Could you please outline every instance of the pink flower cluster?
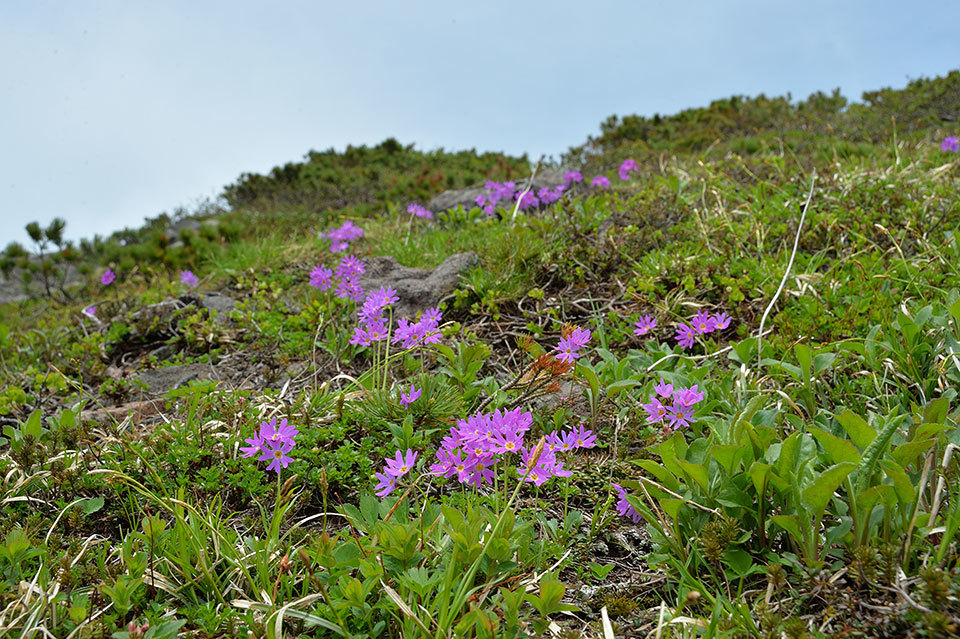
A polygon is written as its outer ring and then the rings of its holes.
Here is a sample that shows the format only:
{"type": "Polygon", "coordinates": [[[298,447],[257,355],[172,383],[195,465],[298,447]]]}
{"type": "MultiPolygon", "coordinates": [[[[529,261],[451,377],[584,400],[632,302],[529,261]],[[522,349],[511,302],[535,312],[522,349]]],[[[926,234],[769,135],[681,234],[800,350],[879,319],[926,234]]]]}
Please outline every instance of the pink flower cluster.
{"type": "Polygon", "coordinates": [[[300,432],[284,419],[278,425],[275,417],[268,422],[263,422],[259,430],[253,437],[244,440],[249,446],[240,448],[241,456],[246,458],[258,456],[258,461],[270,461],[267,470],[273,470],[279,474],[282,468],[286,468],[293,459],[287,455],[294,447],[295,443],[294,438],[300,432]]]}
{"type": "Polygon", "coordinates": [[[618,171],[619,176],[622,181],[628,181],[631,177],[630,173],[639,169],[634,159],[626,159],[621,165],[618,171]]]}
{"type": "Polygon", "coordinates": [[[569,363],[573,363],[580,355],[579,351],[589,343],[591,336],[591,331],[588,329],[584,329],[576,327],[560,340],[554,350],[557,360],[569,363]]]}
{"type": "Polygon", "coordinates": [[[942,151],[947,152],[953,152],[955,153],[960,152],[960,141],[957,136],[947,136],[942,142],[940,147],[942,151]]]}
{"type": "Polygon", "coordinates": [[[564,181],[566,186],[569,186],[570,184],[575,182],[578,183],[582,182],[583,178],[582,174],[578,171],[574,170],[572,171],[567,171],[564,175],[564,181]]]}
{"type": "Polygon", "coordinates": [[[610,187],[610,181],[607,177],[600,175],[593,177],[590,185],[603,189],[610,187]]]}
{"type": "Polygon", "coordinates": [[[430,473],[439,477],[455,477],[460,483],[476,486],[493,483],[495,463],[507,460],[508,455],[520,454],[521,464],[516,470],[526,481],[540,486],[554,476],[567,477],[573,474],[563,469],[563,463],[555,457],[558,451],[594,447],[595,439],[592,432],[581,427],[568,433],[552,434],[548,436],[538,458],[532,459],[536,446],[524,446],[524,437],[532,424],[532,414],[518,409],[497,411],[487,414],[477,414],[457,423],[444,438],[436,454],[437,462],[430,466],[430,473]]]}
{"type": "Polygon", "coordinates": [[[427,209],[419,204],[415,203],[408,206],[407,212],[417,217],[428,219],[432,219],[434,216],[433,212],[427,209]]]}
{"type": "Polygon", "coordinates": [[[310,280],[310,285],[322,291],[326,291],[332,288],[336,296],[342,299],[347,299],[359,302],[364,296],[364,292],[358,281],[358,277],[365,272],[365,264],[352,254],[342,258],[335,271],[330,269],[323,265],[318,265],[311,271],[310,280]]]}
{"type": "Polygon", "coordinates": [[[514,194],[516,186],[515,182],[507,182],[503,183],[492,181],[487,181],[485,187],[488,191],[487,195],[480,195],[475,199],[476,203],[487,215],[491,216],[495,214],[496,206],[498,202],[505,200],[514,201],[514,194]]]}
{"type": "Polygon", "coordinates": [[[115,275],[113,271],[108,267],[101,277],[101,284],[105,286],[110,285],[115,279],[115,275]]]}
{"type": "Polygon", "coordinates": [[[654,386],[655,393],[650,395],[650,403],[641,405],[647,413],[647,423],[653,424],[666,422],[665,428],[676,430],[682,426],[689,426],[694,420],[694,406],[704,399],[704,394],[698,390],[698,385],[674,388],[672,384],[668,383],[661,378],[660,383],[654,386]]]}
{"type": "Polygon", "coordinates": [[[339,227],[328,232],[326,236],[331,242],[330,251],[334,253],[346,251],[349,247],[350,243],[358,239],[362,238],[364,234],[362,229],[349,220],[347,220],[339,227]]]}
{"type": "Polygon", "coordinates": [[[423,313],[418,321],[412,322],[406,317],[400,318],[392,340],[393,344],[400,344],[402,348],[407,349],[420,345],[439,343],[441,335],[439,329],[439,324],[442,319],[442,312],[436,307],[429,309],[423,313]]]}
{"type": "Polygon", "coordinates": [[[389,333],[388,320],[383,317],[384,310],[399,299],[393,287],[382,287],[376,291],[368,292],[361,308],[357,313],[360,324],[355,328],[353,336],[350,340],[351,344],[366,346],[387,338],[389,333]]]}
{"type": "Polygon", "coordinates": [[[725,312],[710,314],[703,310],[701,310],[691,318],[689,324],[680,324],[677,328],[675,337],[679,345],[683,350],[692,347],[697,336],[711,333],[715,331],[724,329],[729,326],[731,319],[725,312]]]}

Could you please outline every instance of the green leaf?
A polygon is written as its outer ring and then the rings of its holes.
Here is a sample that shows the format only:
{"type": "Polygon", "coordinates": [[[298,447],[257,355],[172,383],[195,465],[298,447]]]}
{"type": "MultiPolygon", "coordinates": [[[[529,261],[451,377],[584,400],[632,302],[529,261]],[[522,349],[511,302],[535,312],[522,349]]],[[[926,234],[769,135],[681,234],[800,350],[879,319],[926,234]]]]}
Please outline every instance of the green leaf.
{"type": "Polygon", "coordinates": [[[37,409],[31,413],[23,424],[21,428],[23,435],[32,435],[34,438],[39,440],[41,438],[42,430],[41,418],[42,414],[41,410],[37,409]]]}
{"type": "Polygon", "coordinates": [[[814,427],[809,427],[808,431],[820,444],[831,458],[834,463],[845,462],[858,463],[861,457],[859,452],[853,444],[848,440],[842,439],[831,434],[814,427]]]}
{"type": "Polygon", "coordinates": [[[885,452],[899,424],[904,416],[888,417],[887,423],[864,451],[858,470],[857,478],[856,493],[860,494],[866,489],[876,468],[880,458],[885,452]]]}
{"type": "Polygon", "coordinates": [[[680,507],[685,503],[684,500],[672,498],[664,498],[659,500],[659,504],[666,514],[676,521],[678,518],[680,507]]]}
{"type": "Polygon", "coordinates": [[[720,465],[729,476],[733,475],[735,471],[735,467],[739,468],[739,461],[740,457],[747,447],[746,445],[737,444],[723,445],[717,445],[710,446],[709,453],[720,465]]]}
{"type": "Polygon", "coordinates": [[[678,464],[683,470],[700,488],[704,494],[708,494],[708,478],[707,469],[704,464],[699,464],[683,460],[678,460],[678,464]]]}
{"type": "Polygon", "coordinates": [[[615,381],[608,386],[606,390],[607,396],[611,398],[615,397],[623,391],[641,385],[641,382],[631,379],[625,379],[623,380],[615,381]]]}
{"type": "Polygon", "coordinates": [[[813,374],[816,376],[825,371],[831,368],[837,357],[837,353],[819,353],[813,357],[813,374]]]}
{"type": "Polygon", "coordinates": [[[880,464],[884,471],[893,483],[897,498],[902,504],[907,505],[914,503],[917,496],[917,490],[902,467],[892,460],[881,460],[880,464]]]}
{"type": "Polygon", "coordinates": [[[94,498],[88,498],[83,500],[78,504],[83,512],[87,515],[93,514],[99,511],[104,505],[105,501],[103,497],[96,497],[94,498]]]}
{"type": "Polygon", "coordinates": [[[684,471],[678,463],[677,442],[675,436],[665,440],[658,445],[654,450],[661,458],[663,465],[678,478],[684,476],[684,471]]]}
{"type": "Polygon", "coordinates": [[[590,368],[583,364],[577,364],[576,368],[576,372],[586,380],[593,394],[592,397],[596,399],[599,395],[600,383],[597,374],[590,368]]]}
{"type": "Polygon", "coordinates": [[[861,450],[869,446],[875,437],[876,433],[873,428],[869,426],[863,418],[847,409],[843,413],[835,417],[847,433],[850,438],[861,450]]]}
{"type": "Polygon", "coordinates": [[[763,493],[772,468],[771,464],[755,461],[748,470],[748,473],[753,483],[758,495],[763,493]]]}
{"type": "Polygon", "coordinates": [[[775,515],[770,518],[771,522],[779,526],[785,530],[794,538],[796,542],[802,546],[804,543],[804,538],[801,532],[800,523],[799,519],[797,515],[775,515]]]}
{"type": "Polygon", "coordinates": [[[944,424],[949,408],[949,399],[945,397],[941,397],[931,401],[924,407],[922,423],[944,424]]]}
{"type": "Polygon", "coordinates": [[[960,297],[949,307],[949,312],[953,317],[957,324],[960,324],[960,297]]]}
{"type": "Polygon", "coordinates": [[[723,562],[735,572],[740,577],[745,577],[753,572],[754,564],[751,555],[743,549],[737,548],[729,548],[724,551],[722,556],[723,562]]]}
{"type": "Polygon", "coordinates": [[[902,466],[907,466],[925,452],[936,444],[937,440],[932,438],[926,440],[909,442],[896,447],[892,452],[891,456],[896,462],[902,466]]]}
{"type": "Polygon", "coordinates": [[[667,488],[674,491],[679,490],[680,486],[675,475],[673,475],[664,465],[659,464],[652,460],[637,460],[636,464],[653,475],[657,480],[667,488]]]}
{"type": "Polygon", "coordinates": [[[795,354],[800,365],[801,377],[800,381],[805,385],[809,384],[811,380],[812,353],[810,348],[804,344],[799,343],[794,346],[795,354]]]}
{"type": "Polygon", "coordinates": [[[801,493],[801,499],[804,504],[816,517],[823,513],[833,494],[847,476],[858,467],[855,463],[844,462],[836,464],[826,469],[809,485],[801,493]]]}

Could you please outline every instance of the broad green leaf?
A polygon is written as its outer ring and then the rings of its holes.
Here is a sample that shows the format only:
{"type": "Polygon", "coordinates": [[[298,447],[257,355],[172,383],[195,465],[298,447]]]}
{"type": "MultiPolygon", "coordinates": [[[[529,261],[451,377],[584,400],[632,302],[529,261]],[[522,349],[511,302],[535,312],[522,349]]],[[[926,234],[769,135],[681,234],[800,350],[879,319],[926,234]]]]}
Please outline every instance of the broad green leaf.
{"type": "Polygon", "coordinates": [[[708,475],[706,465],[691,462],[684,460],[678,460],[678,464],[687,474],[700,488],[704,494],[708,494],[708,475]]]}
{"type": "Polygon", "coordinates": [[[941,397],[931,401],[924,407],[923,418],[923,423],[944,424],[949,408],[949,399],[945,397],[941,397]]]}
{"type": "Polygon", "coordinates": [[[937,440],[934,438],[925,440],[909,442],[896,447],[891,453],[891,457],[899,464],[904,467],[909,465],[929,449],[936,444],[937,440]]]}
{"type": "Polygon", "coordinates": [[[960,297],[948,308],[950,313],[958,324],[960,324],[960,297]]]}
{"type": "Polygon", "coordinates": [[[742,441],[741,433],[743,428],[750,425],[752,419],[765,402],[765,398],[761,395],[756,395],[748,402],[747,406],[743,409],[735,416],[731,430],[735,442],[742,441]]]}
{"type": "Polygon", "coordinates": [[[665,466],[652,460],[640,460],[635,462],[639,466],[651,474],[663,485],[670,490],[677,491],[680,487],[676,476],[671,473],[665,466]]]}
{"type": "Polygon", "coordinates": [[[837,353],[819,353],[813,357],[813,374],[816,376],[825,371],[831,368],[837,357],[837,353]]]}
{"type": "Polygon", "coordinates": [[[801,531],[801,525],[797,515],[775,515],[770,518],[771,522],[779,526],[788,532],[795,540],[799,544],[803,547],[804,541],[804,537],[801,531]]]}
{"type": "Polygon", "coordinates": [[[729,548],[723,552],[722,560],[729,567],[740,577],[746,577],[751,573],[754,566],[753,560],[749,553],[742,549],[738,548],[729,548]]]}
{"type": "Polygon", "coordinates": [[[577,364],[576,368],[576,372],[580,375],[587,381],[590,388],[593,393],[593,397],[595,398],[599,397],[600,382],[596,373],[590,368],[583,364],[577,364]]]}
{"type": "Polygon", "coordinates": [[[680,508],[684,504],[683,500],[672,498],[665,498],[658,501],[664,512],[673,519],[677,520],[680,508]]]}
{"type": "Polygon", "coordinates": [[[104,497],[96,497],[94,498],[89,498],[85,499],[79,503],[81,510],[87,515],[93,514],[99,511],[103,506],[105,502],[104,497]]]}
{"type": "Polygon", "coordinates": [[[817,428],[809,427],[808,431],[821,445],[834,463],[845,462],[858,463],[861,457],[859,452],[853,444],[848,440],[842,439],[817,428]]]}
{"type": "Polygon", "coordinates": [[[951,430],[951,427],[946,425],[933,423],[925,423],[918,426],[914,431],[912,439],[916,441],[928,439],[932,437],[936,437],[939,433],[951,430]]]}
{"type": "Polygon", "coordinates": [[[917,496],[917,489],[911,481],[909,477],[901,466],[892,460],[881,460],[880,464],[886,474],[893,481],[893,485],[898,499],[902,504],[907,505],[914,503],[917,496]]]}
{"type": "Polygon", "coordinates": [[[677,441],[674,436],[669,439],[665,440],[655,448],[654,452],[660,456],[664,466],[672,473],[679,478],[684,476],[684,471],[678,463],[679,454],[676,449],[677,441]]]}
{"type": "Polygon", "coordinates": [[[753,483],[757,493],[759,495],[763,493],[773,465],[757,461],[752,464],[748,471],[748,473],[753,483]]]}
{"type": "Polygon", "coordinates": [[[642,385],[639,381],[631,379],[615,381],[606,388],[607,396],[611,398],[615,397],[623,391],[642,385]]]}
{"type": "Polygon", "coordinates": [[[844,462],[833,465],[825,470],[809,485],[801,493],[801,499],[805,506],[816,516],[821,515],[826,508],[834,492],[848,475],[858,467],[855,463],[844,462]]]}
{"type": "Polygon", "coordinates": [[[876,433],[873,428],[869,426],[863,418],[847,409],[843,412],[835,417],[847,433],[850,438],[861,450],[869,446],[875,437],[876,433]]]}
{"type": "Polygon", "coordinates": [[[735,467],[739,467],[739,459],[747,446],[740,444],[733,444],[729,445],[714,445],[710,447],[709,453],[721,466],[728,476],[733,475],[735,467]]]}
{"type": "Polygon", "coordinates": [[[21,430],[25,436],[30,435],[39,440],[42,433],[42,428],[41,419],[42,413],[40,409],[37,409],[32,412],[22,426],[21,430]]]}

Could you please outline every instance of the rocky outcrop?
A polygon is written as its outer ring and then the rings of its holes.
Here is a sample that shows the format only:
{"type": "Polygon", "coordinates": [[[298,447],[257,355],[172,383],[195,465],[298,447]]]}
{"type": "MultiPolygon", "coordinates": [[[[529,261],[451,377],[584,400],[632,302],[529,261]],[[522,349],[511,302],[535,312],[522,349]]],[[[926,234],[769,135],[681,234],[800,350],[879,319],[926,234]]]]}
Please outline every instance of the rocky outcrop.
{"type": "Polygon", "coordinates": [[[451,255],[432,271],[402,266],[391,256],[374,257],[366,259],[366,272],[357,280],[364,290],[375,290],[384,286],[394,287],[400,300],[394,306],[394,316],[413,316],[418,312],[436,305],[445,296],[455,290],[459,282],[460,274],[481,264],[479,258],[475,253],[470,252],[451,255]]]}

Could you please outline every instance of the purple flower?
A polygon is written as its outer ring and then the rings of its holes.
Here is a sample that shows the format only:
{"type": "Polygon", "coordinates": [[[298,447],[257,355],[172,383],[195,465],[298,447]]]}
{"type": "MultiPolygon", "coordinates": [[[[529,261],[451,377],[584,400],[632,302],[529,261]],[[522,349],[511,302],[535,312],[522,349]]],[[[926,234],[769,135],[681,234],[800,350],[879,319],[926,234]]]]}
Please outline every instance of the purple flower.
{"type": "Polygon", "coordinates": [[[573,444],[573,448],[593,448],[596,444],[596,435],[590,430],[585,428],[583,424],[580,424],[580,426],[571,430],[564,438],[568,440],[573,444]]]}
{"type": "Polygon", "coordinates": [[[527,210],[527,209],[539,206],[540,202],[533,192],[529,191],[517,194],[516,198],[519,202],[519,210],[527,210]]]}
{"type": "Polygon", "coordinates": [[[578,183],[582,182],[583,178],[582,174],[578,171],[574,170],[573,171],[569,171],[564,174],[564,181],[566,186],[569,186],[570,184],[575,182],[578,183]]]}
{"type": "Polygon", "coordinates": [[[661,377],[659,384],[655,385],[654,388],[655,392],[661,397],[666,398],[670,398],[673,393],[673,385],[667,382],[661,377]]]}
{"type": "Polygon", "coordinates": [[[486,196],[481,194],[476,197],[475,202],[478,207],[484,207],[484,205],[486,205],[488,201],[486,196]]]}
{"type": "Polygon", "coordinates": [[[253,437],[244,440],[249,446],[240,448],[241,456],[248,458],[256,456],[261,453],[264,443],[263,439],[259,433],[255,433],[253,437]]]}
{"type": "Polygon", "coordinates": [[[270,461],[266,470],[273,470],[280,475],[281,467],[285,469],[293,459],[287,455],[293,448],[295,444],[291,441],[264,441],[264,447],[261,448],[262,454],[258,460],[261,461],[270,461]]]}
{"type": "Polygon", "coordinates": [[[960,140],[958,140],[957,136],[947,136],[942,142],[940,147],[942,151],[947,152],[960,152],[960,140]]]}
{"type": "Polygon", "coordinates": [[[430,473],[436,476],[452,477],[458,472],[457,467],[463,464],[463,460],[461,452],[458,448],[453,448],[441,447],[436,453],[438,463],[430,465],[430,473]]]}
{"type": "Polygon", "coordinates": [[[537,196],[542,204],[547,205],[557,201],[561,198],[561,192],[555,191],[548,187],[543,187],[537,192],[537,196]]]}
{"type": "Polygon", "coordinates": [[[676,337],[679,346],[683,349],[688,349],[693,346],[696,334],[695,329],[686,324],[682,324],[677,327],[675,338],[676,337]]]}
{"type": "Polygon", "coordinates": [[[330,231],[325,235],[331,242],[330,250],[335,253],[347,250],[350,242],[363,237],[363,230],[355,225],[350,220],[346,220],[339,228],[330,231]]]}
{"type": "Polygon", "coordinates": [[[185,284],[190,287],[196,287],[199,283],[199,279],[192,271],[188,270],[181,271],[181,283],[185,284]]]}
{"type": "Polygon", "coordinates": [[[420,397],[422,393],[422,389],[417,389],[412,383],[409,394],[403,394],[401,391],[400,400],[401,404],[407,407],[415,401],[420,397]]]}
{"type": "Polygon", "coordinates": [[[492,439],[493,447],[491,448],[492,452],[503,453],[515,453],[521,450],[522,446],[523,434],[518,432],[511,432],[499,432],[492,435],[492,439]]]}
{"type": "Polygon", "coordinates": [[[339,298],[352,300],[355,302],[360,302],[364,297],[364,292],[355,279],[347,279],[338,281],[333,293],[339,298]]]}
{"type": "Polygon", "coordinates": [[[262,422],[260,429],[259,434],[264,442],[286,442],[294,445],[294,438],[300,432],[293,426],[288,424],[287,419],[283,418],[278,426],[275,416],[268,422],[262,422]]]}
{"type": "Polygon", "coordinates": [[[673,398],[676,403],[683,406],[691,407],[698,403],[704,399],[704,394],[698,391],[698,385],[694,385],[688,388],[677,388],[673,394],[673,398]]]}
{"type": "Polygon", "coordinates": [[[712,316],[713,323],[716,330],[721,330],[726,328],[729,326],[731,319],[725,312],[721,312],[712,316]]]}
{"type": "Polygon", "coordinates": [[[554,350],[557,360],[569,363],[572,363],[580,357],[579,350],[585,346],[591,340],[591,331],[588,329],[583,329],[579,327],[575,327],[567,336],[560,339],[554,350]]]}
{"type": "Polygon", "coordinates": [[[115,275],[113,271],[109,268],[102,274],[100,281],[102,285],[110,285],[115,279],[115,275]]]}
{"type": "Polygon", "coordinates": [[[95,317],[97,309],[97,305],[90,305],[81,310],[83,313],[91,317],[95,317]]]}
{"type": "Polygon", "coordinates": [[[355,278],[365,273],[365,264],[353,254],[350,254],[341,259],[337,267],[335,274],[337,278],[343,280],[355,278]]]}
{"type": "Polygon", "coordinates": [[[592,186],[602,188],[608,188],[610,185],[610,181],[607,177],[600,175],[593,177],[591,182],[592,186]]]}
{"type": "Polygon", "coordinates": [[[713,332],[716,327],[716,323],[713,317],[703,309],[702,309],[695,314],[691,320],[691,324],[696,334],[707,334],[713,332]]]}
{"type": "Polygon", "coordinates": [[[641,336],[646,334],[656,327],[656,319],[651,315],[645,315],[641,317],[639,321],[634,323],[635,328],[634,331],[634,335],[641,336]]]}
{"type": "Polygon", "coordinates": [[[310,285],[315,288],[319,289],[321,291],[325,291],[331,288],[333,284],[333,271],[330,269],[322,265],[318,265],[310,272],[310,285]]]}
{"type": "Polygon", "coordinates": [[[618,492],[618,500],[616,504],[616,509],[621,516],[627,516],[635,523],[639,523],[643,520],[641,514],[631,505],[627,499],[627,493],[621,486],[615,483],[610,484],[618,492]]]}
{"type": "Polygon", "coordinates": [[[386,459],[385,473],[394,477],[398,478],[405,475],[413,468],[418,455],[419,454],[410,449],[407,449],[406,453],[402,454],[400,450],[396,451],[395,457],[386,459]]]}
{"type": "Polygon", "coordinates": [[[647,423],[659,423],[666,417],[667,409],[655,395],[650,395],[650,403],[642,405],[642,408],[646,411],[648,415],[646,419],[647,423]]]}
{"type": "Polygon", "coordinates": [[[381,317],[383,310],[388,306],[399,300],[396,290],[392,287],[382,287],[375,291],[368,292],[361,308],[357,313],[359,320],[369,322],[381,317]]]}
{"type": "Polygon", "coordinates": [[[385,497],[396,488],[396,477],[386,474],[374,473],[376,478],[378,479],[378,483],[375,487],[375,494],[381,498],[385,497]]]}
{"type": "Polygon", "coordinates": [[[630,172],[638,169],[636,162],[632,159],[626,159],[622,164],[618,171],[619,176],[622,181],[626,181],[630,179],[630,172]]]}
{"type": "Polygon", "coordinates": [[[675,401],[667,410],[666,418],[670,427],[675,431],[682,426],[689,426],[693,418],[693,409],[690,407],[675,401]]]}
{"type": "Polygon", "coordinates": [[[427,209],[421,205],[415,203],[408,206],[407,211],[411,214],[417,217],[428,219],[432,219],[434,216],[433,212],[427,209]]]}

